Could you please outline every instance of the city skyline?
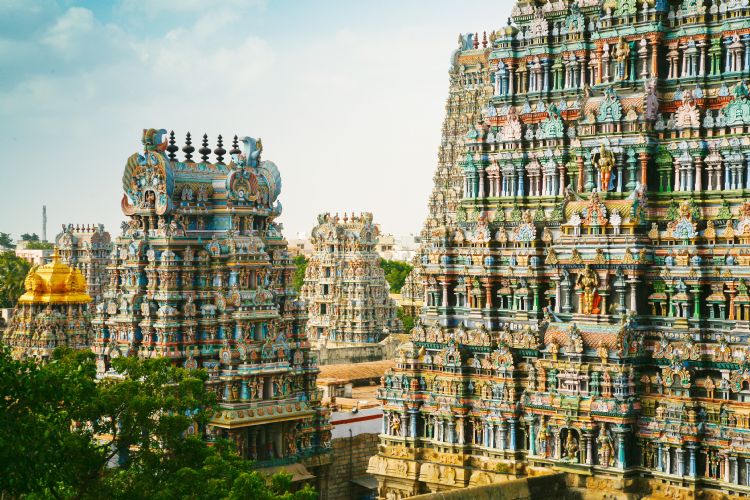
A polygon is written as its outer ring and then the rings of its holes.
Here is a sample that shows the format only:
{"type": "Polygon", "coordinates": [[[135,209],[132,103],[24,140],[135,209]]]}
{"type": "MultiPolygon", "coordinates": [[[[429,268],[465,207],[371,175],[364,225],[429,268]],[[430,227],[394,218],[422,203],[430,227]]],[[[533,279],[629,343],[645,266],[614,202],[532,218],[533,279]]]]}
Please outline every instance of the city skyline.
{"type": "Polygon", "coordinates": [[[8,215],[1,229],[17,238],[24,232],[42,233],[42,204],[48,207],[48,238],[55,237],[62,223],[103,223],[115,235],[124,216],[115,200],[122,194],[120,173],[127,155],[138,148],[142,128],[159,127],[174,130],[179,144],[189,130],[196,140],[206,132],[213,148],[218,134],[227,139],[236,134],[263,138],[265,158],[276,162],[282,171],[285,236],[309,231],[320,212],[373,212],[385,232],[396,234],[418,233],[425,218],[440,134],[450,54],[461,31],[489,31],[504,24],[512,3],[446,15],[448,2],[357,4],[330,2],[322,6],[283,2],[235,1],[212,6],[201,2],[121,2],[11,2],[0,5],[0,62],[8,71],[0,83],[0,148],[10,166],[3,167],[0,182],[7,188],[0,207],[8,215]]]}

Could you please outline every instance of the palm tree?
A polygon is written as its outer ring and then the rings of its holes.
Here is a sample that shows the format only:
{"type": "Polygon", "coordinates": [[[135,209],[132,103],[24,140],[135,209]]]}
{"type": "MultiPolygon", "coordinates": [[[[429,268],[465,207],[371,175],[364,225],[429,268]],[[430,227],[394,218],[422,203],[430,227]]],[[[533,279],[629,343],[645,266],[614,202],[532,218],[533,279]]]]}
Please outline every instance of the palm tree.
{"type": "Polygon", "coordinates": [[[17,300],[24,291],[24,281],[27,274],[31,267],[31,264],[25,260],[16,256],[12,251],[0,252],[0,307],[6,308],[15,306],[17,300]]]}

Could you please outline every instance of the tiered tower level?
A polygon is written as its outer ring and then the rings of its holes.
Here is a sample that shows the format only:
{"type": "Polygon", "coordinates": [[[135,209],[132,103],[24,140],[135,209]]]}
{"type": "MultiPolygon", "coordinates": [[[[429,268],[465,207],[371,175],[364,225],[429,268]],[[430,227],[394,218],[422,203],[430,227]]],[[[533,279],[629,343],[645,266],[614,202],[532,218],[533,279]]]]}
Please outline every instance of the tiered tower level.
{"type": "Polygon", "coordinates": [[[390,333],[400,333],[402,329],[395,302],[389,297],[389,286],[379,262],[380,258],[376,250],[379,232],[370,213],[340,217],[326,213],[318,216],[318,223],[311,232],[313,251],[305,273],[305,280],[300,297],[306,301],[308,313],[307,334],[310,339],[325,343],[376,343],[382,340],[390,333]]]}
{"type": "Polygon", "coordinates": [[[62,232],[56,236],[55,241],[58,248],[61,260],[65,263],[80,270],[86,279],[89,294],[93,299],[94,303],[100,302],[103,297],[103,293],[108,282],[106,271],[111,250],[111,238],[109,233],[104,230],[103,224],[87,225],[69,224],[62,227],[62,232]]]}
{"type": "Polygon", "coordinates": [[[380,479],[380,497],[395,498],[420,492],[451,489],[531,474],[540,467],[568,470],[589,495],[661,494],[718,496],[718,491],[750,494],[750,296],[748,292],[750,273],[750,102],[745,79],[750,73],[750,6],[739,0],[518,1],[508,26],[487,36],[466,36],[454,58],[447,123],[451,123],[453,99],[462,92],[490,93],[471,129],[452,145],[463,173],[459,186],[450,185],[444,140],[421,251],[424,294],[422,316],[380,391],[385,413],[379,455],[372,459],[369,470],[380,479]],[[447,191],[462,194],[452,220],[448,200],[439,196],[447,191]]]}
{"type": "Polygon", "coordinates": [[[195,149],[188,134],[184,161],[177,161],[174,135],[163,143],[163,130],[148,129],[143,134],[144,151],[129,157],[123,177],[122,210],[129,219],[114,242],[108,271],[109,283],[93,320],[96,332],[93,348],[101,371],[107,371],[113,356],[165,357],[188,369],[203,368],[209,372],[209,386],[216,391],[220,406],[208,429],[209,437],[220,435],[234,440],[241,454],[264,465],[302,461],[315,467],[329,460],[330,426],[315,383],[318,370],[305,333],[305,313],[292,288],[293,267],[279,223],[281,179],[275,163],[261,160],[261,140],[243,137],[244,153],[235,135],[227,163],[220,135],[213,163],[208,161],[211,150],[204,134],[200,162],[191,159],[195,149]]]}

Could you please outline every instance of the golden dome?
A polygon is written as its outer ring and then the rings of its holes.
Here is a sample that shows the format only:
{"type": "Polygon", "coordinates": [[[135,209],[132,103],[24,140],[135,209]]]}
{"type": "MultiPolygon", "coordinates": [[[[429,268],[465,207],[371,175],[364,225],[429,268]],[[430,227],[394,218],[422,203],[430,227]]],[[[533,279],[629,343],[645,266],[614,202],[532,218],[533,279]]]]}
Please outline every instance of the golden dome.
{"type": "Polygon", "coordinates": [[[34,266],[28,273],[24,283],[26,291],[19,299],[19,304],[47,303],[89,303],[93,299],[86,293],[87,287],[85,278],[79,270],[68,266],[61,262],[56,247],[51,262],[42,266],[34,266]]]}

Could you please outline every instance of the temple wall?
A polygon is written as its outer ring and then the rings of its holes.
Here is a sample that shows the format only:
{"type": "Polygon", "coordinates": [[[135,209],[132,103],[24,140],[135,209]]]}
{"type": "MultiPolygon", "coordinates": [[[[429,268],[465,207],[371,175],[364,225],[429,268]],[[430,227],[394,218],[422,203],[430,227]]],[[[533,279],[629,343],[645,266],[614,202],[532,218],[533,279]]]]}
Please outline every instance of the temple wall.
{"type": "Polygon", "coordinates": [[[332,439],[333,455],[333,460],[330,468],[327,500],[344,500],[360,498],[368,491],[361,486],[351,482],[352,479],[365,475],[369,459],[377,453],[378,435],[374,433],[365,433],[350,437],[336,438],[332,439]]]}
{"type": "Polygon", "coordinates": [[[341,347],[321,347],[318,352],[318,365],[368,362],[373,361],[378,361],[384,359],[384,348],[379,344],[363,344],[341,347]]]}
{"type": "Polygon", "coordinates": [[[411,497],[412,500],[519,500],[553,499],[566,498],[565,474],[561,473],[511,480],[506,482],[465,488],[456,490],[426,494],[411,497]]]}

